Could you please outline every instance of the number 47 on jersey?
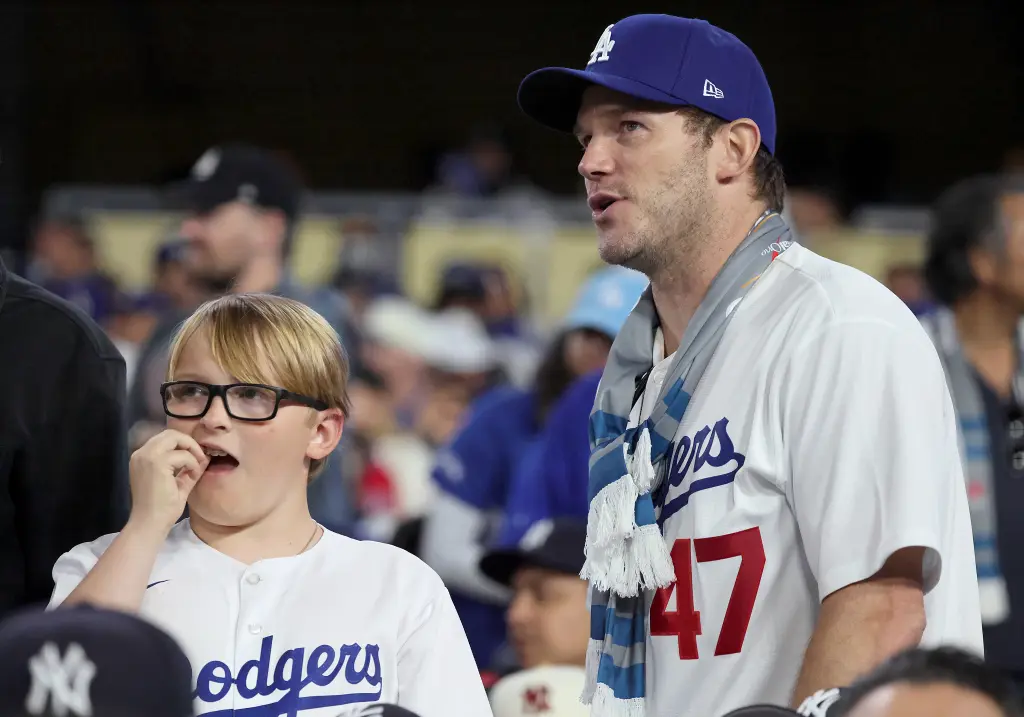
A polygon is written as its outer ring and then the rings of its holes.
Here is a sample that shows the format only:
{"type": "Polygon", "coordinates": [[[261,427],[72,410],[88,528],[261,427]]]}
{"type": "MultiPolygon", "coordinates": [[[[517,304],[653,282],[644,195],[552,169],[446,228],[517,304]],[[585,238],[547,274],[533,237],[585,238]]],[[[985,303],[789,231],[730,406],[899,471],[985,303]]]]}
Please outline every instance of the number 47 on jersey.
{"type": "Polygon", "coordinates": [[[765,564],[765,553],[759,528],[755,527],[727,535],[694,539],[684,538],[675,540],[670,552],[674,568],[676,581],[673,585],[658,590],[652,601],[650,619],[651,636],[674,636],[678,638],[679,657],[683,660],[698,659],[697,635],[702,634],[700,611],[695,610],[693,592],[693,556],[698,564],[740,557],[740,565],[727,608],[715,650],[715,655],[737,654],[741,650],[756,600],[765,564]],[[669,612],[668,603],[673,589],[676,596],[676,609],[669,612]]]}

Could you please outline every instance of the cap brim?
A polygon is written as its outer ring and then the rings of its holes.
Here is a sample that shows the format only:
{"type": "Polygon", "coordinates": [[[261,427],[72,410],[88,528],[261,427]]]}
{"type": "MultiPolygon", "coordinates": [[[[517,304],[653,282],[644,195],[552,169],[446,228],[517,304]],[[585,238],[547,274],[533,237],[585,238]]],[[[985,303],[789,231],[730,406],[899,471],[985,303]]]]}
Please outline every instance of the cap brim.
{"type": "Polygon", "coordinates": [[[212,210],[221,203],[213,199],[208,187],[190,179],[172,183],[165,186],[162,195],[165,207],[172,210],[204,213],[212,210]]]}
{"type": "Polygon", "coordinates": [[[495,582],[507,586],[511,585],[513,575],[526,561],[526,557],[519,549],[509,548],[511,549],[494,550],[488,553],[481,559],[480,566],[481,572],[495,582]]]}
{"type": "Polygon", "coordinates": [[[687,104],[679,98],[660,91],[642,83],[619,76],[560,67],[549,67],[532,72],[521,82],[517,97],[518,103],[523,112],[536,121],[555,130],[568,133],[574,128],[584,92],[591,86],[598,85],[637,98],[679,106],[687,104]]]}

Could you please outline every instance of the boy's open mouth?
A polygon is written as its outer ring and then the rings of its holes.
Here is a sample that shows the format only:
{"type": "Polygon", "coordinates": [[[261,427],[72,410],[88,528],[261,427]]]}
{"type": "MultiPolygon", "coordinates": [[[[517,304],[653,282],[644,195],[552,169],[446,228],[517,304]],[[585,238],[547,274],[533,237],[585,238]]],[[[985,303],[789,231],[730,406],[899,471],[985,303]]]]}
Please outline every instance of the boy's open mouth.
{"type": "Polygon", "coordinates": [[[239,461],[225,451],[204,446],[203,450],[210,460],[205,472],[224,472],[235,469],[239,464],[239,461]]]}

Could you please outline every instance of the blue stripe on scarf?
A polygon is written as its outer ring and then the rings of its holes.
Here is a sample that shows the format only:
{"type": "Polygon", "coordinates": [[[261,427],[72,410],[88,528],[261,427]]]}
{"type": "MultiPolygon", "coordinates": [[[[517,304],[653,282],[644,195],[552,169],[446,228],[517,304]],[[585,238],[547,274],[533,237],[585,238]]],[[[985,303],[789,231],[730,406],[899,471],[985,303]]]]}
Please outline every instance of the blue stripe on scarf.
{"type": "Polygon", "coordinates": [[[626,700],[644,697],[645,683],[645,665],[641,663],[622,668],[616,666],[611,656],[607,654],[602,654],[598,671],[598,683],[609,686],[617,699],[626,700]]]}
{"type": "Polygon", "coordinates": [[[622,417],[603,411],[596,411],[591,415],[589,425],[591,445],[599,447],[608,440],[617,438],[627,431],[628,417],[622,417]]]}
{"type": "Polygon", "coordinates": [[[646,639],[646,615],[644,611],[639,611],[628,618],[616,615],[614,608],[600,605],[592,607],[590,635],[591,639],[603,641],[606,636],[610,636],[613,644],[624,647],[629,647],[637,641],[646,639]]]}

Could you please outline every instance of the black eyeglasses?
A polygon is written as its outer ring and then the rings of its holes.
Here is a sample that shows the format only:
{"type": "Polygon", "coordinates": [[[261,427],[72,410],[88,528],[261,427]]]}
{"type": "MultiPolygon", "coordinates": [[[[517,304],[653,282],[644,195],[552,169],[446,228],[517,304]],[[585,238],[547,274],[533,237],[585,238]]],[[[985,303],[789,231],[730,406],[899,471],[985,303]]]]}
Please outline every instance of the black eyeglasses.
{"type": "Polygon", "coordinates": [[[162,384],[160,388],[164,411],[168,416],[184,419],[200,418],[207,413],[215,397],[221,396],[228,415],[235,419],[243,421],[265,421],[273,419],[277,414],[281,400],[290,400],[317,410],[325,410],[330,407],[326,402],[277,387],[259,384],[243,383],[223,385],[216,385],[192,381],[176,381],[162,384]]]}

